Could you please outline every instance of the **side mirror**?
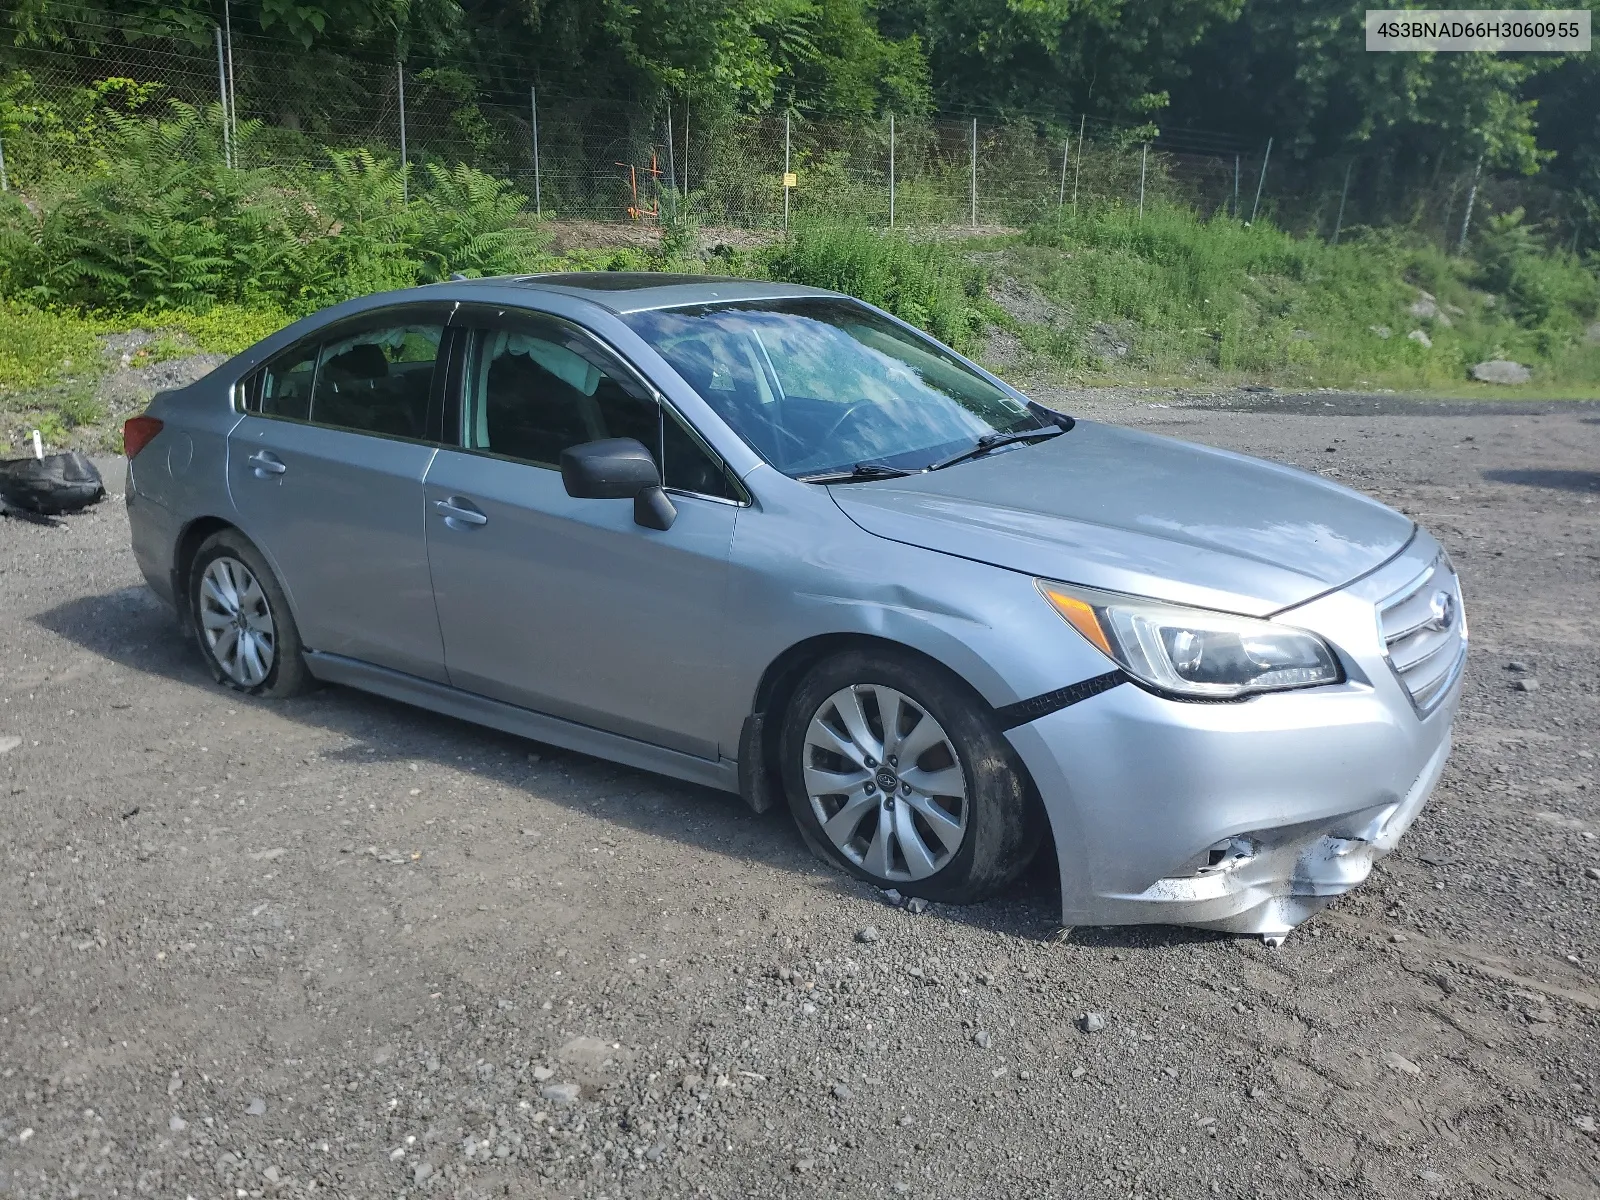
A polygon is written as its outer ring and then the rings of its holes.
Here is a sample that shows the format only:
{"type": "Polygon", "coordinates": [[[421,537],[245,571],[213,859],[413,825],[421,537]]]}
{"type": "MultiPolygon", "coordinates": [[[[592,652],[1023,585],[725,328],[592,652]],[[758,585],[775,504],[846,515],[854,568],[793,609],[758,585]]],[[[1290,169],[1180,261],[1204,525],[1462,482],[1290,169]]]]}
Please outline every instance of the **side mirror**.
{"type": "Polygon", "coordinates": [[[634,503],[634,521],[642,526],[663,531],[671,527],[677,512],[663,490],[657,465],[645,446],[634,438],[614,438],[590,442],[563,450],[561,457],[561,472],[565,491],[574,498],[611,499],[632,499],[634,503]]]}

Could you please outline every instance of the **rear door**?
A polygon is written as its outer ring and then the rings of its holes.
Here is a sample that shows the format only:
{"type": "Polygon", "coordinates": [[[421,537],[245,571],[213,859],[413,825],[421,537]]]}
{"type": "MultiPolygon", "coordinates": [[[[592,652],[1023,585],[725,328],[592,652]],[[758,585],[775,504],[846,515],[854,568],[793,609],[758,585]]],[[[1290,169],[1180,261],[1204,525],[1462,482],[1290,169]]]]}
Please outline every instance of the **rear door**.
{"type": "Polygon", "coordinates": [[[428,546],[450,681],[459,688],[708,759],[719,754],[710,698],[723,686],[723,628],[728,555],[742,494],[723,466],[616,356],[578,328],[530,314],[463,309],[456,320],[465,330],[458,448],[442,448],[426,474],[428,546]],[[679,515],[669,531],[636,525],[630,500],[575,500],[565,492],[558,465],[563,448],[606,437],[634,437],[667,462],[666,483],[679,515]]]}
{"type": "Polygon", "coordinates": [[[268,556],[285,588],[307,648],[347,656],[441,682],[447,677],[427,558],[422,489],[424,474],[438,447],[442,423],[446,326],[453,306],[413,305],[379,311],[329,328],[278,356],[247,381],[244,398],[246,414],[229,436],[228,483],[244,531],[268,556]]]}

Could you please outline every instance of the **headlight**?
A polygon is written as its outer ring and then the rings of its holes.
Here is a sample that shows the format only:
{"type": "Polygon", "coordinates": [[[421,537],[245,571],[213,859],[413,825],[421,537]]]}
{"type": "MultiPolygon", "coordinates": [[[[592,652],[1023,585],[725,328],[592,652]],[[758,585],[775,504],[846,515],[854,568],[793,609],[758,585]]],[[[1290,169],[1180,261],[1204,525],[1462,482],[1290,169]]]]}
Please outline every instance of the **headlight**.
{"type": "Polygon", "coordinates": [[[1230,699],[1254,693],[1338,683],[1343,677],[1336,657],[1321,637],[1266,621],[1038,580],[1038,589],[1064,619],[1132,676],[1160,692],[1191,698],[1230,699]]]}

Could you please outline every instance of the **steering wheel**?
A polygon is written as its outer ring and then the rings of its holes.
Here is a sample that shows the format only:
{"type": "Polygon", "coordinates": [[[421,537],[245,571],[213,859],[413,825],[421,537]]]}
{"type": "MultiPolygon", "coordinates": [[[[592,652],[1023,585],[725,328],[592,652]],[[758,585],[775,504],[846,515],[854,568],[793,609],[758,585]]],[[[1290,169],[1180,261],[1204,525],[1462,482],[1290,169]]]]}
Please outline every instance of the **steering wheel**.
{"type": "Polygon", "coordinates": [[[776,422],[771,422],[764,426],[766,430],[785,440],[801,455],[813,452],[814,448],[805,439],[795,432],[776,422]]]}
{"type": "Polygon", "coordinates": [[[821,436],[820,441],[825,444],[829,441],[861,410],[873,407],[873,402],[868,400],[861,400],[850,405],[845,411],[821,436]]]}

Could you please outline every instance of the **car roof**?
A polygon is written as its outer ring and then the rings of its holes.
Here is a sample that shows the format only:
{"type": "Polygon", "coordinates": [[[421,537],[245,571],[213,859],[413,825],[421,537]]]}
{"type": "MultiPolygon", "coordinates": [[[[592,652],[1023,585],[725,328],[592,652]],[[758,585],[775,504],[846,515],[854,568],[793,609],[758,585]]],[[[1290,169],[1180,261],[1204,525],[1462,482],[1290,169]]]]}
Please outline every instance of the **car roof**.
{"type": "Polygon", "coordinates": [[[580,297],[619,314],[712,303],[813,297],[840,298],[840,293],[800,285],[741,279],[732,277],[651,272],[594,271],[540,274],[484,281],[580,297]]]}

